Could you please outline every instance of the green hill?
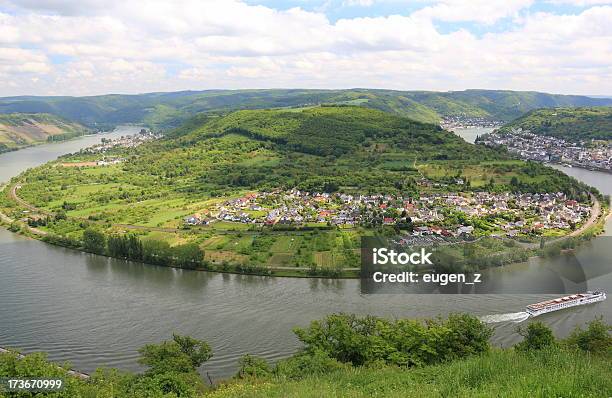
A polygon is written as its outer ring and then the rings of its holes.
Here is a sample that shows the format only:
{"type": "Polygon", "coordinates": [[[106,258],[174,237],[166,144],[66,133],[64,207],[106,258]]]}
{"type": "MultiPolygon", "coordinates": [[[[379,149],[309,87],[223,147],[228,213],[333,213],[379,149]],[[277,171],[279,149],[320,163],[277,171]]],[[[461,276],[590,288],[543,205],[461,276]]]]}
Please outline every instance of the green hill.
{"type": "MultiPolygon", "coordinates": [[[[169,134],[168,138],[148,147],[152,152],[129,165],[133,173],[166,175],[183,174],[182,182],[195,178],[192,190],[204,191],[221,189],[225,192],[240,189],[275,189],[279,187],[324,191],[337,190],[360,192],[380,192],[415,191],[415,182],[421,175],[417,167],[425,163],[436,164],[441,174],[454,174],[470,165],[478,169],[481,162],[509,160],[506,154],[467,144],[457,136],[431,124],[422,123],[383,112],[355,106],[326,106],[300,110],[252,110],[238,111],[223,117],[201,117],[169,134]],[[218,150],[220,154],[210,157],[211,148],[218,150]]],[[[487,183],[475,177],[472,182],[476,185],[487,183]]]]}
{"type": "Polygon", "coordinates": [[[301,107],[323,104],[334,104],[357,105],[389,112],[423,122],[438,123],[443,116],[459,115],[485,117],[497,120],[509,121],[532,109],[565,106],[612,106],[612,99],[547,94],[543,93],[494,90],[471,90],[451,92],[404,91],[369,89],[332,90],[310,90],[300,89],[276,90],[218,90],[153,93],[134,95],[108,95],[84,97],[43,97],[29,96],[0,98],[0,113],[26,112],[31,113],[50,113],[96,128],[113,126],[124,123],[143,123],[151,127],[162,128],[177,127],[194,115],[200,112],[225,113],[235,110],[251,109],[301,107]]]}
{"type": "Polygon", "coordinates": [[[551,136],[568,140],[573,141],[597,139],[602,140],[612,140],[612,108],[608,107],[593,107],[589,108],[564,108],[540,109],[532,111],[502,127],[507,130],[513,128],[521,128],[536,134],[551,136]]]}
{"type": "MultiPolygon", "coordinates": [[[[558,171],[539,164],[512,159],[506,152],[466,143],[460,137],[437,126],[358,106],[324,106],[303,109],[238,111],[225,116],[200,115],[161,139],[132,148],[116,148],[103,153],[77,153],[24,173],[20,178],[19,197],[42,210],[45,217],[34,219],[32,224],[49,233],[46,239],[54,243],[147,262],[241,272],[292,275],[356,276],[342,269],[358,267],[360,238],[373,233],[373,225],[381,225],[384,217],[399,217],[396,207],[404,204],[399,198],[389,210],[377,210],[371,221],[336,227],[319,211],[329,208],[338,213],[344,208],[340,200],[320,206],[314,202],[285,203],[306,222],[282,223],[277,216],[283,205],[268,197],[233,214],[247,214],[259,219],[258,223],[235,221],[228,212],[237,210],[229,203],[253,193],[287,192],[295,188],[305,192],[346,193],[357,196],[381,194],[415,198],[421,194],[481,190],[500,192],[565,192],[568,196],[585,202],[587,188],[558,171]],[[185,250],[187,244],[199,258],[193,262],[177,263],[175,250],[185,250]],[[195,214],[212,219],[212,223],[190,227],[183,220],[195,214]],[[126,236],[126,224],[138,235],[134,241],[116,243],[114,236],[126,236]],[[95,163],[103,158],[120,160],[118,164],[100,166],[95,163]],[[278,211],[270,225],[265,223],[266,209],[278,211]],[[90,231],[91,246],[84,246],[85,231],[90,231]]],[[[496,228],[490,220],[465,218],[448,210],[443,224],[453,229],[462,223],[472,223],[476,234],[486,235],[496,228]]],[[[9,199],[2,210],[15,217],[21,216],[20,205],[9,199]]],[[[499,241],[482,250],[504,250],[499,241]]],[[[387,225],[390,234],[400,225],[387,225]]]]}
{"type": "Polygon", "coordinates": [[[49,114],[0,114],[0,153],[21,148],[25,146],[48,141],[63,140],[75,137],[86,133],[90,130],[79,124],[68,121],[60,117],[49,114]]]}

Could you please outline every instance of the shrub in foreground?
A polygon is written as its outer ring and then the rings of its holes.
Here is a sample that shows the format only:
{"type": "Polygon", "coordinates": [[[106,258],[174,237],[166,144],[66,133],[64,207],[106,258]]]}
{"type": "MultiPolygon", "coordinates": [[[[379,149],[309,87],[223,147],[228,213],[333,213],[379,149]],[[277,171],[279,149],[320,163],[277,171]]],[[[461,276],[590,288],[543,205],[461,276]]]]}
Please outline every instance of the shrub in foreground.
{"type": "Polygon", "coordinates": [[[319,351],[342,363],[349,363],[356,366],[380,363],[402,366],[426,365],[486,352],[489,348],[489,340],[493,330],[475,317],[467,314],[451,314],[446,320],[438,319],[425,321],[411,320],[392,320],[371,316],[362,317],[346,314],[333,314],[320,321],[313,321],[307,329],[297,328],[293,331],[304,344],[304,351],[308,353],[319,351]]]}

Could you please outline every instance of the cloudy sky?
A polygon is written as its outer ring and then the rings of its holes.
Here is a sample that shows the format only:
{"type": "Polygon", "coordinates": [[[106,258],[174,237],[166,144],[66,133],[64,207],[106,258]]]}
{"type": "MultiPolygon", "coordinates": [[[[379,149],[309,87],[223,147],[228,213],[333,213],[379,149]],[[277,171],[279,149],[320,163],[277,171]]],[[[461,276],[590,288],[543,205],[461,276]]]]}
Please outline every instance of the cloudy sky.
{"type": "Polygon", "coordinates": [[[469,88],[532,90],[571,94],[612,95],[612,0],[292,0],[288,1],[266,0],[104,0],[0,0],[0,96],[33,94],[40,95],[83,95],[221,88],[342,88],[359,87],[416,90],[459,90],[469,88]]]}

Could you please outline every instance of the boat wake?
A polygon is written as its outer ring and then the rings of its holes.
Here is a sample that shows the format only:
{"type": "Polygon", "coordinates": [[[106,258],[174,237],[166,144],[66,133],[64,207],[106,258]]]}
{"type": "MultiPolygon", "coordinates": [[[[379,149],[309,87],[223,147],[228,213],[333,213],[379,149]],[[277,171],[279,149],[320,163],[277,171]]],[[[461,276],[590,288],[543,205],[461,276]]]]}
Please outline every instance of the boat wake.
{"type": "Polygon", "coordinates": [[[480,320],[485,323],[491,323],[508,322],[519,323],[524,321],[528,319],[530,315],[526,312],[515,312],[517,313],[512,313],[498,314],[488,315],[480,317],[480,320]]]}

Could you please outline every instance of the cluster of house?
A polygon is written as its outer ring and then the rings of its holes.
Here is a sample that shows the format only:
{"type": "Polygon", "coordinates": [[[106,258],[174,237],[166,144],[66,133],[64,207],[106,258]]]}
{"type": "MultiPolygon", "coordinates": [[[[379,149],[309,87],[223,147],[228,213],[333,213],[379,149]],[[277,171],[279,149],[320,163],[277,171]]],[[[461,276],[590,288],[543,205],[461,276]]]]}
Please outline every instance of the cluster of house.
{"type": "Polygon", "coordinates": [[[114,148],[120,147],[125,148],[131,148],[136,147],[148,141],[157,139],[161,137],[161,133],[155,133],[150,130],[141,129],[138,134],[124,136],[114,139],[102,138],[100,144],[97,144],[83,150],[85,153],[103,153],[114,148]]]}
{"type": "Polygon", "coordinates": [[[226,201],[203,214],[195,214],[185,218],[185,223],[193,225],[206,224],[217,221],[224,221],[266,225],[284,224],[325,223],[333,225],[390,225],[409,222],[413,224],[413,235],[429,235],[454,236],[474,233],[474,227],[470,225],[458,225],[442,227],[445,216],[453,212],[460,212],[469,217],[504,216],[493,218],[497,227],[509,236],[545,229],[567,229],[580,223],[590,214],[590,207],[568,199],[563,193],[525,194],[480,192],[470,193],[440,193],[422,194],[418,199],[396,195],[353,195],[341,193],[311,193],[295,189],[288,191],[250,193],[242,197],[226,201]]]}
{"type": "Polygon", "coordinates": [[[525,131],[520,128],[516,129],[512,128],[508,131],[495,131],[482,139],[481,143],[490,146],[506,146],[509,152],[514,153],[525,159],[548,162],[562,163],[579,167],[608,171],[612,171],[612,143],[599,141],[573,143],[560,138],[538,135],[525,131]]]}
{"type": "Polygon", "coordinates": [[[451,131],[455,129],[470,128],[496,128],[501,126],[503,122],[482,117],[473,117],[461,115],[456,115],[454,116],[448,116],[444,117],[440,123],[440,126],[445,129],[451,131]]]}

